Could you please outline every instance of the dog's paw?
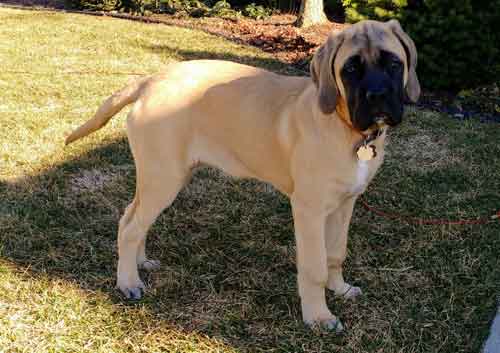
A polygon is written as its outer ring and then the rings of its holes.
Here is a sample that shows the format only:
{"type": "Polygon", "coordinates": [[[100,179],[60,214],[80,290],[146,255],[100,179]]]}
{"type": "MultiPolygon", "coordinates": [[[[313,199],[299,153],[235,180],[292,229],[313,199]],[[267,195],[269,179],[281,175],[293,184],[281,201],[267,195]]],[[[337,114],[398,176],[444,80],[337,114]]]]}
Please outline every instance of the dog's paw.
{"type": "Polygon", "coordinates": [[[142,269],[148,271],[153,271],[159,269],[160,265],[160,261],[156,260],[153,260],[147,259],[138,264],[139,269],[142,269]]]}
{"type": "Polygon", "coordinates": [[[332,331],[336,333],[341,333],[344,329],[342,324],[340,320],[335,317],[332,317],[327,319],[311,320],[305,321],[305,324],[309,327],[313,329],[319,328],[320,329],[326,329],[332,331]]]}
{"type": "Polygon", "coordinates": [[[362,291],[360,287],[349,285],[351,284],[345,283],[344,284],[339,287],[340,286],[328,286],[329,289],[334,291],[335,295],[335,296],[340,297],[347,300],[347,299],[354,300],[354,299],[362,294],[362,291]]]}
{"type": "Polygon", "coordinates": [[[132,300],[140,300],[145,291],[145,287],[141,280],[139,282],[134,285],[130,286],[117,284],[117,287],[126,298],[132,300]]]}
{"type": "Polygon", "coordinates": [[[342,324],[340,320],[338,319],[330,319],[332,320],[328,320],[321,323],[321,325],[329,330],[331,330],[335,332],[335,333],[339,333],[343,332],[344,329],[342,324]]]}
{"type": "Polygon", "coordinates": [[[354,300],[354,299],[362,294],[362,291],[360,287],[355,286],[347,285],[348,287],[344,292],[338,293],[334,293],[338,296],[342,297],[343,299],[350,300],[354,300]]]}

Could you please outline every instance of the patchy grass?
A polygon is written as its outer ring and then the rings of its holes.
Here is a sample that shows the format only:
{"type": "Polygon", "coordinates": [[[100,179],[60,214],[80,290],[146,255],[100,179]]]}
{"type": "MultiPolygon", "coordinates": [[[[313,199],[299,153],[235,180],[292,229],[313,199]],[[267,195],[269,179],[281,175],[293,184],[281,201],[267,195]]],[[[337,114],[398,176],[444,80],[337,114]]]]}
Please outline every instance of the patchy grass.
{"type": "MultiPolygon", "coordinates": [[[[289,69],[262,52],[195,31],[109,19],[57,13],[0,9],[0,56],[2,60],[0,114],[0,320],[0,351],[54,352],[478,352],[493,314],[499,277],[500,229],[498,223],[480,227],[421,227],[393,222],[366,213],[358,206],[352,223],[346,276],[364,289],[365,295],[356,302],[343,302],[330,296],[328,305],[346,323],[347,331],[342,335],[307,330],[301,323],[295,276],[294,246],[290,209],[287,199],[262,182],[233,180],[212,169],[201,170],[172,206],[159,219],[149,234],[149,253],[163,262],[160,270],[144,276],[151,289],[139,303],[125,303],[113,289],[116,261],[115,240],[119,216],[134,194],[134,167],[123,132],[124,112],[100,132],[68,148],[63,148],[64,137],[70,130],[88,118],[103,99],[130,79],[122,75],[67,75],[63,71],[152,72],[171,61],[198,58],[225,58],[287,73],[289,69]],[[12,70],[34,72],[33,76],[16,74],[12,70]]],[[[471,217],[487,214],[500,207],[498,125],[454,121],[434,113],[410,110],[402,127],[392,132],[387,161],[366,196],[369,202],[386,210],[424,217],[471,217]]]]}

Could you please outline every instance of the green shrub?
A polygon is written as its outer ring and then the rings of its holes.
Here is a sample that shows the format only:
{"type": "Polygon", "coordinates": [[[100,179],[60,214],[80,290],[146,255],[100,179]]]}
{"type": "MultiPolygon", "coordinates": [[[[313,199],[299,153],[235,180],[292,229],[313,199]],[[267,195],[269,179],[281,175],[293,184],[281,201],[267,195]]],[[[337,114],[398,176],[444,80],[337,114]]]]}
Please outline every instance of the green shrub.
{"type": "Polygon", "coordinates": [[[500,21],[500,0],[487,1],[475,0],[463,0],[459,1],[443,0],[343,0],[346,10],[347,21],[354,22],[367,18],[382,20],[396,18],[401,21],[403,27],[410,35],[415,42],[419,53],[419,64],[418,71],[421,83],[425,88],[457,90],[500,81],[500,67],[497,62],[500,54],[500,32],[497,28],[500,21]]]}
{"type": "Polygon", "coordinates": [[[103,11],[110,11],[117,10],[141,15],[145,13],[145,6],[148,6],[147,0],[65,0],[65,7],[67,8],[80,10],[103,11]]]}
{"type": "Polygon", "coordinates": [[[262,19],[263,19],[270,16],[272,12],[273,11],[260,5],[256,5],[255,3],[251,3],[244,8],[243,13],[244,16],[252,18],[257,20],[262,19]]]}
{"type": "Polygon", "coordinates": [[[300,0],[228,0],[228,1],[233,8],[244,9],[248,5],[254,4],[255,6],[259,6],[259,5],[267,9],[276,9],[283,8],[279,6],[282,5],[287,5],[289,1],[290,2],[298,1],[300,0]]]}
{"type": "Polygon", "coordinates": [[[385,20],[393,18],[400,18],[402,11],[407,5],[407,0],[342,0],[343,4],[345,8],[346,18],[349,22],[356,22],[365,19],[372,19],[385,20]]]}
{"type": "MultiPolygon", "coordinates": [[[[118,0],[118,4],[114,7],[118,10],[134,14],[144,15],[145,11],[145,4],[144,0],[118,0]]],[[[86,1],[88,0],[83,0],[86,1]]]]}
{"type": "Polygon", "coordinates": [[[177,13],[184,13],[192,17],[211,17],[232,18],[236,18],[241,15],[239,12],[234,10],[228,2],[224,0],[220,0],[214,3],[212,7],[207,6],[208,1],[206,2],[202,2],[198,0],[162,0],[159,7],[160,12],[172,14],[177,13]]]}
{"type": "Polygon", "coordinates": [[[208,15],[213,17],[230,18],[238,18],[241,14],[241,13],[232,9],[230,4],[225,0],[221,0],[216,2],[210,10],[209,9],[208,15]]]}
{"type": "Polygon", "coordinates": [[[116,9],[119,3],[119,0],[65,0],[65,7],[71,9],[85,10],[100,11],[110,11],[116,9]]]}
{"type": "MultiPolygon", "coordinates": [[[[145,14],[153,12],[157,12],[171,14],[183,14],[193,17],[216,17],[236,19],[242,15],[242,12],[233,9],[228,1],[224,0],[206,0],[202,1],[196,0],[66,0],[66,7],[77,9],[105,11],[118,10],[138,14],[145,14]]],[[[247,16],[256,19],[261,19],[269,16],[273,11],[261,5],[257,5],[252,3],[243,8],[243,13],[247,16]]]]}

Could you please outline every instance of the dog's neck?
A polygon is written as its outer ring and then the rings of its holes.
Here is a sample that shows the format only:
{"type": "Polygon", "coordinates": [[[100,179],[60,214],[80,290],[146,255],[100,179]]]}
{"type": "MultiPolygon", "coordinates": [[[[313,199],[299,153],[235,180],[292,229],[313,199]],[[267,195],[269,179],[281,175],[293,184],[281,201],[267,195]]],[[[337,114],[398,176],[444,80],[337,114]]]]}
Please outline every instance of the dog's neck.
{"type": "Polygon", "coordinates": [[[338,117],[344,125],[356,135],[366,138],[364,139],[370,141],[377,139],[381,134],[381,129],[379,126],[375,127],[371,127],[365,131],[361,131],[354,127],[345,101],[343,98],[340,98],[336,108],[336,112],[338,117]]]}
{"type": "MultiPolygon", "coordinates": [[[[337,104],[337,109],[331,114],[324,114],[319,107],[317,103],[317,89],[313,83],[308,81],[308,84],[299,96],[293,96],[289,106],[290,110],[295,113],[291,115],[285,114],[284,116],[294,116],[295,123],[291,124],[285,124],[285,126],[302,125],[295,131],[307,131],[312,132],[311,138],[315,141],[322,141],[330,152],[336,153],[349,154],[352,158],[352,162],[357,162],[356,149],[366,138],[355,129],[350,127],[350,120],[347,105],[343,97],[339,97],[337,104]]],[[[377,150],[383,155],[384,143],[386,132],[383,130],[381,135],[371,142],[375,145],[377,150]]],[[[366,135],[370,135],[373,131],[366,131],[366,135]]],[[[290,141],[284,145],[292,145],[294,144],[290,141]]],[[[301,133],[290,135],[297,136],[301,133]]]]}
{"type": "Polygon", "coordinates": [[[365,131],[361,131],[355,128],[352,123],[346,101],[341,97],[340,97],[334,114],[338,121],[342,123],[343,127],[337,127],[342,129],[354,150],[359,146],[363,144],[372,144],[377,145],[377,148],[383,148],[384,144],[383,141],[386,135],[386,127],[372,127],[365,131]]]}

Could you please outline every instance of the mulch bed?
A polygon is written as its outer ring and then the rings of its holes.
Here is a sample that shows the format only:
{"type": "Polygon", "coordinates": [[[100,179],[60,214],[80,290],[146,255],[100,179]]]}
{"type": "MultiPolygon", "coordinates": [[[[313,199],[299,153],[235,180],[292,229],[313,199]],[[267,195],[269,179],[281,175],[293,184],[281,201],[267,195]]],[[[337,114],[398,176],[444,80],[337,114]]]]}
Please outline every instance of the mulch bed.
{"type": "Polygon", "coordinates": [[[209,33],[221,36],[234,41],[258,47],[263,50],[272,54],[280,61],[296,66],[301,69],[306,69],[310,57],[317,47],[323,43],[331,31],[341,30],[346,24],[330,22],[326,24],[302,29],[298,28],[293,25],[296,19],[296,15],[285,14],[281,15],[274,15],[264,20],[239,19],[238,21],[216,18],[203,18],[199,19],[185,18],[176,18],[169,16],[157,15],[153,18],[162,18],[162,22],[183,27],[201,29],[209,33]]]}

